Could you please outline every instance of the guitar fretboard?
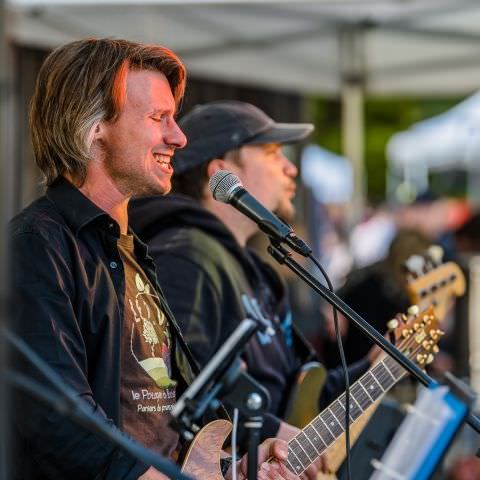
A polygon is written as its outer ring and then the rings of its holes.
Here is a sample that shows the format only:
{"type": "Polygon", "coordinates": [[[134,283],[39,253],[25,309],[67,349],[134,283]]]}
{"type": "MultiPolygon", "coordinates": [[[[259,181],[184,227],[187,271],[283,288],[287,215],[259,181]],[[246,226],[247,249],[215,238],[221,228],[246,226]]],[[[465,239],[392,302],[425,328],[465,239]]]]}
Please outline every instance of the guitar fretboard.
{"type": "MultiPolygon", "coordinates": [[[[295,437],[288,444],[289,449],[287,467],[298,476],[323,453],[345,430],[345,392],[316,417],[295,437]]],[[[370,406],[397,382],[405,373],[402,367],[390,357],[386,357],[383,361],[374,366],[350,387],[350,408],[349,415],[351,423],[361,416],[366,409],[370,406]]]]}

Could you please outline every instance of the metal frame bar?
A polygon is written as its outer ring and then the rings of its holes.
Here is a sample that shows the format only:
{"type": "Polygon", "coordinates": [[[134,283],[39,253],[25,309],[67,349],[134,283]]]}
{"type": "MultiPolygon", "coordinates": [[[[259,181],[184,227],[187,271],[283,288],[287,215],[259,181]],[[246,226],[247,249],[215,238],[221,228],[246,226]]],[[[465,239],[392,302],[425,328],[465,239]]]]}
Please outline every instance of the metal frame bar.
{"type": "MultiPolygon", "coordinates": [[[[6,222],[11,216],[13,205],[13,183],[12,172],[13,160],[12,156],[13,142],[13,130],[11,113],[13,109],[13,97],[12,64],[5,32],[6,20],[4,0],[0,0],[0,168],[1,172],[0,177],[0,326],[6,325],[8,316],[9,293],[8,280],[6,222]]],[[[6,379],[7,348],[4,339],[0,335],[0,480],[6,480],[10,478],[10,451],[8,420],[9,392],[7,388],[6,379]]]]}

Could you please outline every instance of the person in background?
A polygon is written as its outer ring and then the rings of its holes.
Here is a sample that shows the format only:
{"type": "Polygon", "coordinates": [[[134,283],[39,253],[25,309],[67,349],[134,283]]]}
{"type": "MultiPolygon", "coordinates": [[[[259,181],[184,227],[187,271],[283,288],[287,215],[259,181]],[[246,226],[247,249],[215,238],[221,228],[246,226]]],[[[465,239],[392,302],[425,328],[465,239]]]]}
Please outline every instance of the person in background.
{"type": "MultiPolygon", "coordinates": [[[[256,300],[276,331],[272,338],[259,332],[248,344],[243,357],[249,374],[265,386],[271,395],[270,409],[265,418],[264,434],[290,440],[299,430],[283,420],[289,394],[300,367],[314,357],[314,351],[293,324],[285,282],[275,271],[247,246],[247,241],[259,230],[256,224],[229,205],[215,201],[208,188],[208,181],[218,170],[228,170],[238,176],[245,188],[267,208],[289,219],[294,215],[293,199],[295,195],[297,168],[283,153],[282,145],[301,141],[313,130],[312,124],[277,124],[261,110],[250,104],[237,101],[220,101],[197,106],[178,122],[188,138],[188,146],[176,154],[174,160],[173,194],[163,198],[155,196],[133,200],[130,210],[132,223],[141,238],[148,243],[156,264],[160,283],[164,289],[183,333],[197,361],[203,366],[247,314],[244,297],[256,300]]],[[[344,391],[343,371],[338,369],[329,372],[319,403],[323,407],[344,391]]],[[[371,358],[366,358],[349,369],[351,382],[369,369],[371,358]]],[[[321,463],[307,470],[308,478],[315,478],[321,463]]]]}
{"type": "MultiPolygon", "coordinates": [[[[386,258],[369,266],[352,271],[348,277],[345,284],[338,291],[338,295],[353,309],[371,324],[377,331],[382,332],[386,330],[386,323],[398,313],[406,312],[410,304],[406,289],[406,281],[402,267],[403,263],[413,254],[419,254],[427,250],[429,242],[421,233],[413,229],[403,229],[397,233],[391,244],[386,258]]],[[[365,335],[352,325],[339,313],[339,325],[344,344],[345,355],[348,362],[354,362],[364,357],[372,347],[372,343],[365,335]]],[[[327,304],[323,310],[326,321],[325,337],[316,339],[317,348],[322,352],[322,356],[329,367],[336,367],[340,362],[336,340],[331,309],[327,304]]]]}

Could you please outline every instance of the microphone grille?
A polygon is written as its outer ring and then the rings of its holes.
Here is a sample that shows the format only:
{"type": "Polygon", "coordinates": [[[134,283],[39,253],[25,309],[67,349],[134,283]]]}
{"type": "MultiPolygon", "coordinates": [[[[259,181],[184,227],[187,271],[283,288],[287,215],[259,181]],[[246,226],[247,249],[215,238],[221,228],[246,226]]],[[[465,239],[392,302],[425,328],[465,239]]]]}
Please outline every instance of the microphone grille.
{"type": "Polygon", "coordinates": [[[229,202],[234,191],[243,186],[239,178],[234,174],[229,171],[225,170],[219,170],[210,178],[209,183],[209,188],[215,200],[225,203],[229,202]]]}

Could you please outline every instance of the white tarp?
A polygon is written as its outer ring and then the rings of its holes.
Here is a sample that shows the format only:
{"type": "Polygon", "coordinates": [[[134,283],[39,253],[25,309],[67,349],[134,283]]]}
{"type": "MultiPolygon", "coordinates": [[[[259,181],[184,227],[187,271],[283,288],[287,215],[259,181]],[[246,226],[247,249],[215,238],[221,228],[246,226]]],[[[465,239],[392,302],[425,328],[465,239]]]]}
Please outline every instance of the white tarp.
{"type": "Polygon", "coordinates": [[[391,167],[398,171],[409,166],[413,167],[420,164],[424,165],[430,170],[446,170],[454,168],[473,169],[480,166],[480,91],[443,114],[418,123],[407,130],[396,134],[389,141],[387,147],[387,154],[391,167]]]}
{"type": "Polygon", "coordinates": [[[324,204],[335,203],[347,203],[351,201],[353,192],[353,171],[350,162],[345,158],[335,154],[315,144],[310,144],[303,149],[301,160],[301,173],[302,183],[310,188],[314,196],[317,201],[324,204]]]}
{"type": "Polygon", "coordinates": [[[165,44],[182,55],[190,72],[196,76],[294,91],[338,94],[346,81],[363,83],[369,92],[403,94],[469,93],[478,87],[480,72],[478,45],[480,41],[480,6],[477,0],[392,0],[360,1],[356,0],[320,1],[178,1],[144,0],[140,2],[121,0],[77,1],[61,0],[10,0],[9,38],[22,44],[52,47],[70,40],[87,36],[115,36],[165,44]]]}
{"type": "Polygon", "coordinates": [[[389,192],[393,194],[399,183],[414,191],[421,192],[429,186],[429,172],[447,172],[453,170],[464,170],[467,174],[467,197],[476,205],[480,207],[480,91],[446,112],[440,115],[415,124],[406,131],[395,134],[387,143],[388,173],[389,192]]]}

